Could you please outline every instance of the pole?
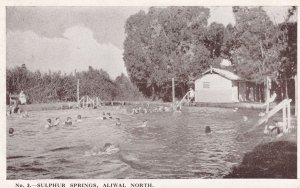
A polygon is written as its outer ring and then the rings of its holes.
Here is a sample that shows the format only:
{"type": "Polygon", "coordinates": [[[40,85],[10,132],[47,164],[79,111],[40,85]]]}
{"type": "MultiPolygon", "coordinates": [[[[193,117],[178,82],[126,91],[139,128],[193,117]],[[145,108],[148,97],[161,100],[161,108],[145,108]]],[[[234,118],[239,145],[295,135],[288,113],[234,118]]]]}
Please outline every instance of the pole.
{"type": "Polygon", "coordinates": [[[285,82],[285,86],[286,98],[287,100],[289,98],[288,93],[288,83],[286,78],[285,82]]]}
{"type": "Polygon", "coordinates": [[[297,116],[298,108],[298,84],[297,75],[295,75],[294,80],[295,78],[294,82],[295,80],[294,84],[295,82],[295,116],[297,116]]]}
{"type": "Polygon", "coordinates": [[[266,91],[267,89],[266,94],[266,100],[267,102],[266,113],[270,112],[269,111],[269,107],[270,93],[269,83],[269,79],[270,78],[266,77],[266,86],[267,84],[266,91]]]}
{"type": "Polygon", "coordinates": [[[285,103],[282,109],[283,115],[283,133],[287,133],[287,118],[286,120],[287,114],[287,106],[285,103]]]}
{"type": "Polygon", "coordinates": [[[79,103],[79,79],[77,79],[77,103],[79,103]]]}
{"type": "Polygon", "coordinates": [[[287,106],[287,126],[288,132],[291,131],[291,116],[290,105],[290,101],[288,101],[287,106]]]}
{"type": "Polygon", "coordinates": [[[173,105],[173,109],[175,109],[175,82],[173,77],[172,80],[172,99],[173,105]]]}

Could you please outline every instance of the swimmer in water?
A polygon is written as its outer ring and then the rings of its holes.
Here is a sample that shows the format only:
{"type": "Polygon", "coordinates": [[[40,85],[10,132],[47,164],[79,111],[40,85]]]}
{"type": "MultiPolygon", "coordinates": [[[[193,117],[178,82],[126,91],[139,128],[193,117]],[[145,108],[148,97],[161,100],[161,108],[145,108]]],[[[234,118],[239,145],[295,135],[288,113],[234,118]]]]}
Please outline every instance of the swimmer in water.
{"type": "Polygon", "coordinates": [[[21,118],[25,118],[29,117],[28,112],[26,111],[22,112],[20,112],[20,116],[21,118]]]}
{"type": "Polygon", "coordinates": [[[109,119],[112,119],[112,117],[110,113],[107,113],[109,119]]]}
{"type": "Polygon", "coordinates": [[[116,124],[118,126],[122,125],[121,124],[120,118],[116,118],[117,121],[116,124]]]}
{"type": "Polygon", "coordinates": [[[48,119],[47,120],[47,124],[46,122],[45,128],[49,128],[52,127],[52,123],[50,118],[48,119]]]}
{"type": "Polygon", "coordinates": [[[267,125],[266,125],[264,130],[264,134],[279,135],[281,134],[280,128],[276,125],[277,126],[267,125]]]}
{"type": "Polygon", "coordinates": [[[141,126],[138,127],[146,127],[148,123],[147,119],[145,120],[144,120],[141,126]]]}
{"type": "Polygon", "coordinates": [[[102,117],[97,117],[96,119],[106,120],[107,119],[105,113],[104,111],[102,117]]]}
{"type": "Polygon", "coordinates": [[[9,136],[13,136],[14,133],[14,129],[13,128],[9,128],[9,136]]]}
{"type": "Polygon", "coordinates": [[[81,115],[77,115],[77,119],[76,122],[82,122],[82,118],[81,115]]]}
{"type": "Polygon", "coordinates": [[[205,132],[206,134],[210,134],[211,133],[211,129],[210,126],[206,126],[205,128],[205,132]]]}
{"type": "Polygon", "coordinates": [[[170,108],[168,107],[164,107],[164,111],[166,112],[170,112],[170,108]]]}
{"type": "Polygon", "coordinates": [[[72,125],[72,118],[71,117],[67,117],[67,122],[66,120],[65,125],[72,125]]]}
{"type": "Polygon", "coordinates": [[[60,122],[60,118],[58,117],[57,116],[53,125],[55,126],[59,126],[60,122]]]}
{"type": "Polygon", "coordinates": [[[106,143],[99,153],[99,154],[103,154],[103,153],[107,154],[111,154],[119,152],[121,150],[115,145],[110,143],[106,143]]]}
{"type": "Polygon", "coordinates": [[[120,151],[119,147],[113,144],[109,143],[105,143],[105,145],[101,148],[99,150],[97,146],[93,147],[91,151],[87,151],[86,150],[85,155],[88,156],[103,155],[110,154],[108,155],[116,153],[120,151]]]}
{"type": "Polygon", "coordinates": [[[132,114],[139,114],[139,111],[137,107],[136,107],[132,109],[132,114]]]}
{"type": "Polygon", "coordinates": [[[143,113],[148,113],[148,112],[147,108],[144,108],[143,111],[143,113]]]}

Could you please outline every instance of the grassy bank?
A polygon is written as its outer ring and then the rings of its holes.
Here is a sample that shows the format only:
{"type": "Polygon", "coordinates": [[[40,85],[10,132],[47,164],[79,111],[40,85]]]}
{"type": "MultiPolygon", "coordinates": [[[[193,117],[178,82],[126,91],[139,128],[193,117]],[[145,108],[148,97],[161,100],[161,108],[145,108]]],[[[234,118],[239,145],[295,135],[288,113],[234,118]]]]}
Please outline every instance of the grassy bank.
{"type": "MultiPolygon", "coordinates": [[[[294,116],[292,116],[291,122],[295,129],[292,129],[291,133],[278,137],[264,134],[264,126],[261,126],[251,132],[247,132],[253,125],[256,121],[250,122],[248,121],[241,125],[241,133],[237,137],[237,141],[243,142],[247,152],[244,155],[243,159],[239,165],[234,167],[228,175],[224,176],[224,178],[297,178],[297,118],[294,116]]],[[[282,113],[278,113],[270,119],[267,124],[274,125],[276,121],[282,121],[282,113]]]]}
{"type": "Polygon", "coordinates": [[[233,168],[231,173],[225,176],[224,178],[286,178],[293,179],[297,178],[297,147],[296,142],[292,141],[284,141],[280,140],[259,145],[253,149],[253,151],[246,153],[241,164],[238,166],[233,168]]]}

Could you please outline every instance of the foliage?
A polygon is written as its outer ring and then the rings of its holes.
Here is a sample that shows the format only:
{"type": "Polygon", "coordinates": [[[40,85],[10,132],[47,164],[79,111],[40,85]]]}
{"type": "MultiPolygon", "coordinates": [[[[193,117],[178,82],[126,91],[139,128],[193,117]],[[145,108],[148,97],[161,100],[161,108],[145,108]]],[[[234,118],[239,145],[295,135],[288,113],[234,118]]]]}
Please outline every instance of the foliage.
{"type": "Polygon", "coordinates": [[[205,38],[204,36],[207,31],[207,20],[209,16],[209,9],[202,7],[177,7],[157,8],[151,7],[147,14],[142,11],[128,18],[125,27],[125,31],[127,35],[124,45],[124,60],[130,78],[145,95],[166,100],[171,100],[171,78],[175,77],[177,82],[176,87],[179,97],[185,94],[187,87],[188,75],[194,74],[198,74],[209,67],[208,60],[214,48],[207,49],[204,43],[206,40],[208,46],[213,46],[208,43],[216,42],[211,38],[205,38]]]}
{"type": "Polygon", "coordinates": [[[77,79],[80,79],[80,95],[98,96],[103,100],[135,100],[144,96],[159,100],[170,101],[172,96],[171,79],[175,77],[175,87],[176,97],[181,98],[187,91],[191,80],[200,75],[211,66],[218,67],[223,58],[231,61],[233,65],[227,69],[234,72],[252,84],[248,87],[256,87],[257,96],[263,96],[264,83],[267,77],[271,78],[273,84],[278,90],[278,96],[285,97],[294,96],[294,83],[292,79],[296,73],[297,67],[297,22],[289,22],[290,18],[297,13],[296,7],[292,7],[288,10],[285,22],[278,25],[272,22],[262,7],[232,7],[236,23],[234,26],[230,24],[226,26],[214,22],[208,25],[209,9],[204,7],[167,7],[163,8],[151,7],[147,13],[141,11],[129,17],[126,22],[125,27],[126,38],[124,42],[124,52],[123,57],[129,78],[122,74],[113,81],[105,71],[94,69],[90,66],[88,70],[72,74],[62,74],[58,72],[51,73],[31,72],[24,66],[7,69],[6,82],[8,93],[18,93],[23,89],[28,95],[31,102],[66,101],[76,101],[76,87],[77,79]]]}
{"type": "Polygon", "coordinates": [[[64,101],[76,101],[77,79],[80,79],[80,96],[87,95],[91,97],[98,97],[102,100],[113,100],[118,99],[127,100],[131,100],[136,97],[141,97],[140,93],[134,85],[129,80],[125,75],[121,75],[121,80],[126,80],[125,89],[120,81],[119,76],[115,81],[111,80],[107,72],[89,67],[88,71],[77,72],[75,75],[71,74],[63,74],[60,72],[50,72],[42,74],[38,71],[33,72],[27,69],[25,65],[21,67],[15,67],[6,70],[6,82],[7,94],[18,94],[22,89],[27,97],[29,103],[40,103],[64,101]]]}
{"type": "MultiPolygon", "coordinates": [[[[214,22],[208,25],[207,20],[209,17],[209,9],[202,7],[173,7],[159,8],[151,7],[147,13],[141,11],[128,18],[125,27],[125,31],[127,35],[124,45],[124,61],[130,78],[145,95],[156,99],[171,100],[171,78],[175,78],[176,84],[176,91],[177,97],[181,98],[187,90],[187,82],[190,77],[194,77],[202,74],[210,65],[218,68],[223,58],[228,59],[233,63],[233,66],[228,68],[246,80],[263,86],[267,76],[274,81],[288,75],[294,75],[296,71],[296,24],[289,24],[277,25],[272,22],[262,7],[232,7],[236,22],[235,26],[230,25],[225,26],[214,22]]],[[[295,14],[296,8],[294,7],[289,10],[287,18],[295,14]]]]}
{"type": "Polygon", "coordinates": [[[132,84],[129,78],[127,77],[122,73],[122,74],[115,79],[115,83],[117,87],[116,89],[118,94],[116,97],[116,100],[124,101],[125,100],[130,101],[134,101],[142,99],[144,99],[142,94],[141,94],[136,86],[132,84]]]}
{"type": "Polygon", "coordinates": [[[234,61],[236,65],[238,74],[247,79],[254,81],[258,83],[263,83],[268,75],[272,80],[276,79],[279,73],[278,71],[280,66],[280,54],[282,50],[284,50],[286,44],[282,37],[283,37],[283,33],[280,28],[275,26],[267,15],[265,11],[260,7],[251,8],[243,7],[234,7],[234,13],[236,21],[235,32],[235,36],[234,61]]]}

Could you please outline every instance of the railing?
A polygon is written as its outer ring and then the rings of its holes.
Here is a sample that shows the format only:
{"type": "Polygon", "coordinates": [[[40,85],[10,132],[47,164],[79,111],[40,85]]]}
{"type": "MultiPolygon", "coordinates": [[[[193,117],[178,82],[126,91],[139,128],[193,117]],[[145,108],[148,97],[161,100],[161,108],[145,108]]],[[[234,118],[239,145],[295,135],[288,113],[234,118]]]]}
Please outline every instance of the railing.
{"type": "Polygon", "coordinates": [[[178,106],[180,110],[182,107],[182,103],[186,100],[188,101],[185,103],[189,104],[191,100],[189,96],[190,95],[190,91],[188,91],[181,100],[176,106],[178,109],[178,106]]]}
{"type": "Polygon", "coordinates": [[[288,133],[288,132],[291,127],[291,119],[290,104],[292,100],[290,99],[285,99],[276,106],[264,116],[258,120],[258,122],[248,131],[252,130],[266,122],[268,122],[269,118],[270,118],[274,115],[281,110],[283,111],[283,133],[288,133]]]}

